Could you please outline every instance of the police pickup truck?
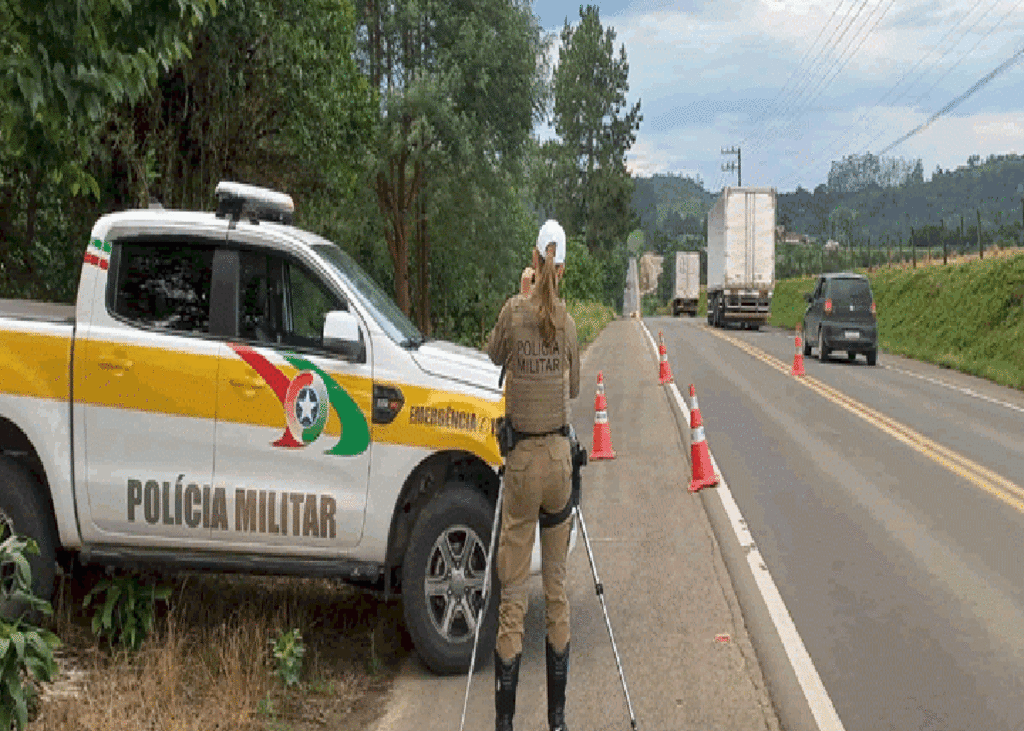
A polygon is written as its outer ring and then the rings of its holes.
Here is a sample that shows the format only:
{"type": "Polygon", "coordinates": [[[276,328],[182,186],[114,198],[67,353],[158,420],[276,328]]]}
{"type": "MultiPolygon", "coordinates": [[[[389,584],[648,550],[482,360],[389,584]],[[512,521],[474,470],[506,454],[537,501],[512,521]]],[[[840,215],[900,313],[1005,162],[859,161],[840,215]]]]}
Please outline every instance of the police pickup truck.
{"type": "MultiPolygon", "coordinates": [[[[291,225],[294,208],[290,195],[225,181],[217,186],[217,213],[145,209],[104,215],[92,228],[74,307],[0,299],[0,530],[31,536],[42,550],[33,560],[35,590],[50,596],[58,566],[79,563],[139,570],[240,572],[335,578],[402,598],[407,627],[424,662],[437,673],[466,671],[482,594],[501,457],[494,422],[505,412],[498,369],[478,350],[427,339],[341,247],[291,225]]],[[[493,601],[481,631],[482,643],[493,642],[497,603],[493,601]]]]}

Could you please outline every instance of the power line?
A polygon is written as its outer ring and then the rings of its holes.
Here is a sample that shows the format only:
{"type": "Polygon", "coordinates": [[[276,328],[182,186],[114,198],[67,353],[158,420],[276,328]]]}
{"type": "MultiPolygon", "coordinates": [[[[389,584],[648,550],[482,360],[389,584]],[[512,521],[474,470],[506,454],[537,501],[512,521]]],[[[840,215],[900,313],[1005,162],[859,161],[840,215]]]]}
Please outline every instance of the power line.
{"type": "MultiPolygon", "coordinates": [[[[828,59],[823,59],[821,66],[823,69],[827,65],[828,67],[816,81],[811,81],[811,76],[807,75],[806,82],[800,92],[801,97],[813,84],[813,88],[809,94],[814,93],[842,55],[842,51],[835,58],[830,51],[828,59]]],[[[857,9],[856,13],[849,21],[843,29],[838,39],[837,38],[832,50],[835,50],[845,37],[847,33],[860,16],[867,4],[869,0],[862,0],[861,4],[857,9]]],[[[854,40],[856,37],[858,31],[854,35],[854,40]]],[[[805,102],[805,109],[807,105],[805,102]]]]}
{"type": "MultiPolygon", "coordinates": [[[[867,32],[861,34],[860,30],[852,37],[835,62],[821,78],[811,93],[812,95],[806,102],[805,107],[808,107],[820,98],[828,86],[834,81],[871,35],[896,1],[890,0],[888,4],[883,8],[867,32]],[[859,33],[859,44],[847,55],[850,48],[858,38],[859,33]]],[[[870,13],[861,30],[871,21],[870,13]]],[[[794,126],[792,122],[784,131],[790,131],[794,126]]],[[[875,9],[881,8],[881,0],[875,9]]]]}
{"type": "Polygon", "coordinates": [[[954,99],[923,123],[883,149],[877,154],[880,156],[922,131],[938,118],[956,107],[1014,64],[1024,55],[1024,45],[1016,53],[997,67],[980,79],[965,92],[954,99]]]}
{"type": "MultiPolygon", "coordinates": [[[[857,0],[853,0],[844,17],[834,29],[828,39],[819,51],[792,92],[791,99],[786,101],[786,105],[792,106],[805,90],[808,79],[817,74],[817,68],[824,67],[831,55],[829,45],[843,26],[849,27],[847,21],[853,12],[857,0]]],[[[755,132],[752,140],[748,137],[744,142],[750,140],[756,148],[768,133],[767,127],[762,127],[755,132]]],[[[780,94],[777,105],[781,107],[784,96],[780,94]]],[[[831,17],[823,28],[823,32],[831,21],[831,17]]],[[[862,7],[868,1],[862,0],[862,7]]],[[[800,72],[798,67],[794,74],[800,72]]],[[[847,31],[844,27],[843,34],[847,31]]],[[[836,15],[834,11],[832,18],[836,15]]]]}
{"type": "MultiPolygon", "coordinates": [[[[853,125],[823,149],[823,152],[835,148],[837,142],[845,141],[850,131],[866,120],[871,112],[882,104],[903,82],[911,74],[930,56],[930,52],[902,74],[895,84],[870,108],[863,113],[853,125]]],[[[996,7],[1001,0],[997,0],[968,28],[962,32],[952,45],[948,47],[941,57],[916,76],[904,92],[893,98],[891,102],[896,102],[907,94],[917,80],[923,78],[924,74],[939,65],[968,34],[973,31],[996,7]]],[[[991,28],[947,70],[940,77],[916,102],[919,103],[950,73],[961,63],[1017,9],[1024,0],[1018,0],[991,28]]],[[[940,38],[933,51],[941,47],[944,41],[968,20],[973,11],[969,11],[955,25],[940,38]]],[[[799,174],[822,158],[820,153],[786,178],[786,182],[796,178],[799,174]]],[[[872,143],[882,136],[884,132],[874,135],[859,151],[861,153],[869,149],[872,143]]],[[[851,145],[845,145],[845,149],[850,149],[851,145]]]]}
{"type": "MultiPolygon", "coordinates": [[[[777,95],[770,108],[761,115],[754,123],[756,125],[768,118],[779,106],[780,102],[784,97],[791,81],[797,78],[805,61],[811,53],[824,32],[846,0],[839,0],[832,14],[823,26],[814,40],[807,49],[777,95]]],[[[757,133],[756,130],[740,142],[741,145],[747,142],[751,136],[757,133]]]]}
{"type": "MultiPolygon", "coordinates": [[[[992,27],[945,72],[916,100],[914,104],[919,104],[945,77],[969,56],[990,35],[1020,6],[1021,2],[1018,0],[1003,17],[998,20],[992,27]]],[[[965,30],[951,47],[934,63],[916,77],[915,81],[922,79],[927,72],[937,67],[964,38],[979,25],[982,20],[1000,3],[996,0],[971,27],[965,30]]],[[[857,151],[861,153],[869,149],[872,144],[885,134],[884,130],[877,134],[857,151]]],[[[914,82],[912,82],[904,92],[892,99],[893,104],[908,94],[914,82]]],[[[961,25],[971,13],[969,12],[950,32],[961,25]]],[[[872,107],[877,108],[888,95],[887,94],[872,107]]],[[[856,124],[863,120],[867,113],[866,112],[856,124]]],[[[949,36],[948,32],[939,43],[949,36]]],[[[897,88],[893,87],[890,92],[897,88]]]]}

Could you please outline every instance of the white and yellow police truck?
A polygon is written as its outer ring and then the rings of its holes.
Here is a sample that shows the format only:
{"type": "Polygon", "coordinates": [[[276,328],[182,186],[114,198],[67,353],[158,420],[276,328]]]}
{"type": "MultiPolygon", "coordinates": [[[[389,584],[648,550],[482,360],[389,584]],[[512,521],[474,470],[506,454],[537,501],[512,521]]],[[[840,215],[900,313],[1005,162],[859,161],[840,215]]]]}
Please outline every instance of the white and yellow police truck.
{"type": "MultiPolygon", "coordinates": [[[[51,595],[58,566],[79,563],[144,570],[238,572],[335,578],[401,598],[408,629],[425,664],[440,674],[466,671],[482,594],[501,460],[494,428],[505,407],[497,368],[478,350],[425,338],[377,284],[337,245],[291,225],[294,203],[286,194],[236,183],[220,183],[216,214],[147,208],[104,215],[91,230],[75,306],[0,300],[0,530],[31,536],[42,550],[32,561],[36,593],[51,595]]],[[[497,603],[493,600],[481,631],[483,643],[493,642],[497,603]]]]}

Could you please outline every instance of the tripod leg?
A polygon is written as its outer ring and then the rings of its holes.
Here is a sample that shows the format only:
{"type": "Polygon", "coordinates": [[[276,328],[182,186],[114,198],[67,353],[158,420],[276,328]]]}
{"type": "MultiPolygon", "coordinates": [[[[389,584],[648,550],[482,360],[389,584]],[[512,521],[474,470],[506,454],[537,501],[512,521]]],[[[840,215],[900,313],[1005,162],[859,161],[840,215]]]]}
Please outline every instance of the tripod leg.
{"type": "Polygon", "coordinates": [[[505,482],[504,477],[504,468],[502,467],[500,474],[500,481],[490,539],[483,591],[483,597],[482,605],[478,611],[476,624],[474,632],[474,640],[464,699],[464,703],[459,730],[463,731],[468,704],[468,698],[475,666],[479,638],[480,628],[486,614],[490,599],[491,574],[496,548],[496,541],[502,506],[505,482]]]}
{"type": "Polygon", "coordinates": [[[581,507],[578,505],[575,510],[580,523],[581,531],[595,583],[595,589],[601,605],[618,672],[623,689],[628,711],[630,716],[631,728],[635,730],[637,725],[626,682],[623,669],[617,648],[604,596],[604,588],[599,578],[593,556],[592,550],[581,507]]]}

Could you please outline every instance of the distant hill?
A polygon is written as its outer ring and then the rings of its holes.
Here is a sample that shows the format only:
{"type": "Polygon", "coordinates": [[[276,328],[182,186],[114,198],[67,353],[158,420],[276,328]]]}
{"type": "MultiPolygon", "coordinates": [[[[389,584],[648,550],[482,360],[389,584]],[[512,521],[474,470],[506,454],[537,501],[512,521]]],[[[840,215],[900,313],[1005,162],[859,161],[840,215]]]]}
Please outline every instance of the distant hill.
{"type": "Polygon", "coordinates": [[[886,187],[870,182],[858,189],[842,192],[821,184],[812,192],[798,188],[794,193],[780,194],[778,202],[778,222],[790,230],[817,238],[826,237],[845,238],[841,225],[833,232],[829,218],[840,208],[839,219],[848,218],[846,211],[853,213],[850,235],[856,245],[870,238],[872,245],[884,245],[887,235],[894,243],[899,236],[906,243],[912,226],[918,245],[940,244],[943,238],[952,246],[960,242],[961,215],[963,219],[963,240],[972,244],[977,241],[977,222],[980,214],[983,244],[1019,241],[1021,225],[1021,196],[1017,191],[1018,185],[1024,184],[1024,157],[1017,155],[990,156],[985,162],[973,155],[966,164],[953,170],[936,169],[928,181],[913,175],[900,184],[886,187]]]}
{"type": "MultiPolygon", "coordinates": [[[[828,184],[821,184],[812,191],[801,189],[778,196],[777,221],[791,231],[816,238],[850,238],[856,246],[869,240],[872,246],[884,246],[887,236],[894,244],[899,236],[906,244],[912,226],[917,245],[976,245],[980,215],[982,243],[1006,245],[1020,241],[1023,203],[1017,186],[1024,183],[1024,156],[1012,154],[981,158],[974,154],[963,166],[950,170],[935,169],[929,181],[923,178],[920,162],[886,169],[885,162],[866,156],[833,162],[828,184]]],[[[664,253],[691,247],[704,237],[704,220],[718,195],[706,190],[701,181],[671,174],[634,178],[633,208],[639,218],[648,249],[664,253]]]]}
{"type": "Polygon", "coordinates": [[[634,177],[633,208],[640,218],[640,227],[649,237],[657,230],[676,235],[684,233],[699,234],[702,230],[702,220],[714,202],[716,196],[707,191],[700,182],[691,178],[671,175],[656,175],[649,177],[634,177]]]}

